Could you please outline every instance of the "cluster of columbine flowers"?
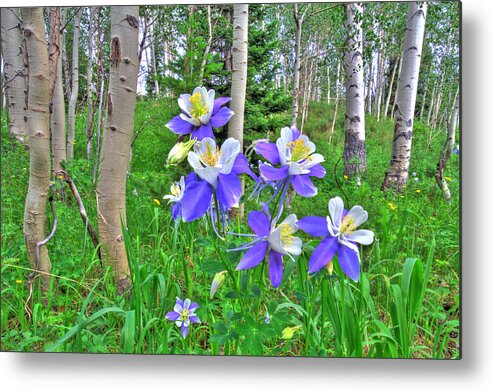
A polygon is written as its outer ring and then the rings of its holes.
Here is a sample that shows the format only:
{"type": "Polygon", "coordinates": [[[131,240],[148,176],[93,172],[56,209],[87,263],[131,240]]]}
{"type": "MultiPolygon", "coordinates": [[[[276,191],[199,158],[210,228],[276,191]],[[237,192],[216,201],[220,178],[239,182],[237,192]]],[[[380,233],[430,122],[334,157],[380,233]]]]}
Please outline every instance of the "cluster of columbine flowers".
{"type": "MultiPolygon", "coordinates": [[[[171,203],[172,218],[176,221],[189,222],[200,218],[208,213],[215,232],[220,236],[216,226],[219,218],[224,232],[232,206],[237,208],[242,192],[240,174],[248,174],[255,183],[251,197],[258,200],[265,189],[271,188],[267,202],[260,202],[261,209],[250,211],[248,215],[248,224],[253,233],[243,235],[250,237],[251,241],[231,251],[246,251],[235,269],[242,270],[253,268],[266,261],[272,285],[276,288],[282,283],[284,256],[293,260],[302,253],[302,240],[294,234],[300,229],[310,235],[322,238],[310,257],[308,273],[316,273],[326,266],[331,271],[333,257],[338,253],[338,261],[342,271],[354,281],[359,281],[360,265],[358,243],[366,245],[373,243],[373,231],[356,228],[367,220],[368,214],[359,206],[346,210],[340,197],[332,198],[328,204],[329,215],[325,216],[307,216],[299,220],[293,213],[281,220],[283,209],[288,193],[293,191],[303,197],[314,197],[318,192],[311,178],[323,178],[327,173],[322,165],[324,157],[316,151],[315,144],[297,129],[285,127],[275,143],[263,139],[254,143],[253,150],[265,160],[258,163],[258,177],[252,170],[246,157],[240,149],[240,142],[230,137],[218,147],[212,129],[224,126],[234,114],[226,105],[231,98],[222,97],[215,99],[215,92],[198,86],[191,95],[183,93],[177,101],[182,112],[168,123],[167,127],[175,133],[190,136],[190,141],[175,144],[168,157],[168,164],[177,164],[187,159],[193,171],[171,186],[171,194],[164,197],[171,203]]],[[[168,319],[176,321],[182,329],[182,335],[187,336],[183,328],[189,309],[178,298],[174,313],[168,313],[168,319]]],[[[211,298],[224,279],[222,273],[211,289],[211,298]]]]}

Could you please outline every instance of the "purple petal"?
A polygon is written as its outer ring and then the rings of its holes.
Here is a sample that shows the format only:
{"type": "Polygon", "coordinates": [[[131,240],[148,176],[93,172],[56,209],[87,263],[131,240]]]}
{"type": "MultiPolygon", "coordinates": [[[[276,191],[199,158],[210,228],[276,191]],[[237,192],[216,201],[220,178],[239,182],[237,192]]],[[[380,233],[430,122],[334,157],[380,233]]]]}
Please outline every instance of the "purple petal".
{"type": "Polygon", "coordinates": [[[308,175],[301,174],[299,175],[293,175],[292,182],[293,187],[296,192],[300,195],[304,197],[314,197],[317,193],[317,188],[313,184],[311,180],[308,175]]]}
{"type": "Polygon", "coordinates": [[[227,175],[223,174],[218,174],[218,183],[216,191],[217,200],[220,207],[222,211],[228,211],[231,207],[236,206],[239,202],[242,192],[241,182],[236,174],[231,173],[227,175]]]}
{"type": "Polygon", "coordinates": [[[178,203],[174,203],[171,207],[171,211],[173,220],[175,221],[180,217],[181,207],[181,203],[177,202],[178,203]]]}
{"type": "Polygon", "coordinates": [[[328,223],[326,218],[318,216],[308,216],[303,218],[297,222],[297,226],[302,230],[307,233],[313,236],[320,237],[324,237],[330,234],[327,227],[328,223]]]}
{"type": "Polygon", "coordinates": [[[223,107],[215,114],[213,114],[210,120],[210,125],[211,123],[212,127],[217,128],[224,126],[231,118],[234,114],[232,110],[227,107],[223,107]]]}
{"type": "Polygon", "coordinates": [[[326,174],[326,170],[320,163],[315,165],[310,168],[310,173],[308,173],[309,176],[313,176],[319,178],[323,178],[326,174]]]}
{"type": "Polygon", "coordinates": [[[288,176],[288,172],[289,168],[290,167],[286,166],[280,168],[276,168],[266,164],[261,163],[259,167],[261,175],[264,176],[267,180],[271,181],[275,181],[284,179],[288,176]]]}
{"type": "Polygon", "coordinates": [[[231,99],[230,97],[219,97],[214,100],[213,110],[212,115],[214,115],[218,112],[221,107],[228,103],[231,99]]]}
{"type": "Polygon", "coordinates": [[[176,321],[180,316],[180,314],[174,311],[171,311],[166,314],[166,319],[170,320],[171,321],[176,321]]]}
{"type": "Polygon", "coordinates": [[[243,153],[239,153],[236,158],[233,165],[232,172],[238,175],[245,173],[251,177],[256,181],[258,181],[258,177],[254,174],[250,168],[247,158],[245,157],[243,153]]]}
{"type": "Polygon", "coordinates": [[[188,122],[181,119],[179,115],[169,121],[166,125],[171,131],[177,134],[188,134],[192,132],[194,128],[194,126],[188,122]]]}
{"type": "Polygon", "coordinates": [[[200,323],[200,319],[195,315],[191,315],[189,318],[192,323],[200,323]]]}
{"type": "Polygon", "coordinates": [[[269,262],[269,272],[270,278],[272,285],[276,288],[282,283],[283,272],[282,255],[276,251],[271,249],[270,253],[269,262]]]}
{"type": "Polygon", "coordinates": [[[357,282],[359,278],[360,268],[359,257],[357,252],[345,245],[341,244],[339,248],[338,256],[339,264],[342,270],[348,277],[357,282]]]}
{"type": "Polygon", "coordinates": [[[198,178],[196,174],[192,171],[186,176],[185,181],[185,185],[187,186],[193,182],[199,181],[198,180],[198,178]]]}
{"type": "Polygon", "coordinates": [[[196,181],[187,186],[183,194],[181,214],[184,222],[189,222],[197,219],[203,216],[210,207],[212,198],[212,187],[207,181],[196,181]]]}
{"type": "Polygon", "coordinates": [[[190,312],[195,310],[195,309],[199,308],[199,306],[196,302],[192,302],[189,307],[189,310],[190,312]]]}
{"type": "Polygon", "coordinates": [[[215,139],[212,129],[211,125],[209,124],[206,125],[202,124],[198,129],[192,132],[192,138],[197,138],[198,142],[207,137],[214,139],[215,139]]]}
{"type": "Polygon", "coordinates": [[[240,262],[236,268],[236,270],[243,270],[252,268],[256,266],[262,262],[265,258],[268,246],[268,241],[261,241],[256,244],[247,251],[245,253],[240,261],[240,262]]]}
{"type": "Polygon", "coordinates": [[[257,235],[261,237],[268,236],[270,232],[270,223],[269,219],[263,212],[259,211],[251,211],[248,216],[248,225],[257,235]]]}
{"type": "Polygon", "coordinates": [[[340,246],[336,237],[331,237],[329,236],[321,241],[319,245],[315,249],[312,254],[309,261],[309,266],[308,273],[316,273],[331,261],[337,251],[339,247],[343,247],[345,246],[340,246]]]}
{"type": "Polygon", "coordinates": [[[296,127],[291,127],[292,137],[292,141],[294,141],[298,139],[300,137],[301,133],[296,127]]]}
{"type": "Polygon", "coordinates": [[[187,327],[183,324],[182,323],[181,329],[181,333],[183,338],[187,338],[186,337],[188,333],[188,327],[187,327]]]}
{"type": "Polygon", "coordinates": [[[255,145],[254,149],[255,153],[262,155],[269,162],[274,165],[279,163],[280,162],[279,153],[277,146],[275,143],[265,142],[260,142],[255,145]]]}

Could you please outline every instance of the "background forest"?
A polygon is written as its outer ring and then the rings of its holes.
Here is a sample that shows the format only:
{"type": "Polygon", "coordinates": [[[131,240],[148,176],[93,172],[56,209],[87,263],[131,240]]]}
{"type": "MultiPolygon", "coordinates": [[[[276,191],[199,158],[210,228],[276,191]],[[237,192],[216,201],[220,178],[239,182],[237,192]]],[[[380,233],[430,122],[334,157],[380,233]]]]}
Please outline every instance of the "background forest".
{"type": "MultiPolygon", "coordinates": [[[[459,335],[460,248],[459,243],[460,170],[459,133],[459,57],[460,3],[452,1],[420,3],[194,5],[122,7],[2,8],[2,203],[1,350],[8,351],[121,352],[129,353],[357,357],[460,358],[459,335]],[[361,270],[359,281],[350,280],[336,262],[313,276],[307,273],[310,256],[321,240],[301,232],[302,252],[295,262],[285,260],[283,281],[276,289],[270,283],[267,267],[235,271],[243,252],[228,251],[246,242],[240,235],[218,241],[205,219],[176,224],[165,198],[174,182],[191,171],[186,157],[169,151],[185,138],[166,127],[181,111],[176,99],[200,86],[214,90],[216,97],[232,97],[228,105],[235,113],[227,125],[214,130],[218,145],[229,137],[238,139],[254,173],[259,174],[254,146],[263,138],[275,142],[284,127],[294,126],[313,141],[324,158],[325,178],[313,180],[319,192],[315,198],[292,195],[284,207],[300,217],[326,213],[328,200],[339,195],[348,209],[359,204],[369,213],[365,227],[375,233],[374,243],[360,248],[361,270]],[[176,297],[198,303],[199,324],[193,324],[186,339],[165,315],[174,308],[176,297]]],[[[243,178],[244,194],[231,219],[230,231],[248,234],[248,212],[259,207],[249,196],[254,186],[243,178]]]]}

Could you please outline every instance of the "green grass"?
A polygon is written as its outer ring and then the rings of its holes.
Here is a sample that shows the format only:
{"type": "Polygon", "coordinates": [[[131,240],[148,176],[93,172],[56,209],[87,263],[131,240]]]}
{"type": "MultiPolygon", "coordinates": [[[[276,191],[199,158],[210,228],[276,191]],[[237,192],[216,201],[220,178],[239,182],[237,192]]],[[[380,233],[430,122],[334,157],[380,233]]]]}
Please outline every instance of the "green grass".
{"type": "MultiPolygon", "coordinates": [[[[28,178],[28,151],[9,137],[6,127],[2,122],[2,303],[1,326],[2,350],[29,351],[111,352],[167,354],[173,353],[311,356],[459,358],[459,164],[456,154],[452,157],[446,172],[453,195],[452,203],[445,202],[435,182],[434,171],[445,134],[438,134],[427,148],[428,128],[419,122],[415,122],[410,173],[414,172],[403,194],[381,193],[380,188],[390,156],[393,123],[389,118],[378,122],[372,115],[366,118],[368,172],[361,179],[343,178],[341,158],[343,143],[343,106],[339,111],[335,133],[330,146],[327,141],[334,108],[321,103],[312,103],[305,130],[326,159],[327,177],[314,181],[320,193],[312,199],[295,198],[290,210],[299,217],[313,214],[326,215],[328,199],[335,196],[347,197],[351,205],[360,204],[369,212],[369,219],[364,227],[375,231],[374,245],[362,248],[363,273],[358,284],[348,280],[336,265],[332,276],[325,271],[309,279],[306,273],[309,256],[319,241],[303,235],[303,252],[296,262],[285,261],[285,275],[279,290],[271,287],[266,268],[262,266],[243,272],[233,271],[242,253],[225,251],[242,243],[242,238],[230,238],[225,242],[216,240],[205,221],[179,225],[174,246],[174,225],[165,201],[159,206],[153,202],[168,193],[172,182],[188,171],[187,164],[166,169],[167,153],[177,139],[164,125],[177,112],[174,100],[138,101],[134,126],[140,133],[135,143],[127,186],[127,213],[129,229],[125,236],[134,289],[131,295],[117,296],[111,271],[99,261],[72,199],[56,202],[59,225],[56,235],[48,245],[54,275],[47,305],[43,305],[39,289],[30,293],[26,282],[29,271],[22,230],[23,210],[28,178]],[[173,307],[176,296],[188,297],[199,304],[198,314],[203,323],[191,327],[189,336],[183,341],[176,326],[163,317],[173,307]],[[229,270],[224,284],[213,299],[209,299],[209,288],[216,272],[229,270]],[[294,326],[292,338],[282,339],[283,329],[294,326]],[[264,322],[268,313],[271,323],[264,322]]],[[[91,222],[96,226],[95,185],[92,180],[93,162],[85,160],[84,119],[82,112],[78,117],[74,161],[67,165],[67,170],[74,179],[84,201],[91,222]]],[[[282,113],[272,121],[288,124],[290,113],[282,113]]],[[[267,134],[253,134],[246,131],[246,143],[267,134]]],[[[245,210],[258,209],[253,201],[246,201],[245,210]]],[[[247,232],[246,220],[233,229],[247,232]]]]}

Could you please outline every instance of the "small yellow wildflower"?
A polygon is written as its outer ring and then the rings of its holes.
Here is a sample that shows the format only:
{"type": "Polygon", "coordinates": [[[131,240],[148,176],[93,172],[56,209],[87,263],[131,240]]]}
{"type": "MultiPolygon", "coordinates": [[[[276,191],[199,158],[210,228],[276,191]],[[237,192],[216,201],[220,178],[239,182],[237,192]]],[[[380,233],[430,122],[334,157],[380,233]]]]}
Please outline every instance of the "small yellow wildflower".
{"type": "Polygon", "coordinates": [[[453,179],[450,177],[445,176],[444,179],[449,182],[453,179]]]}
{"type": "Polygon", "coordinates": [[[292,327],[286,327],[282,332],[282,339],[291,339],[294,335],[294,333],[298,331],[301,327],[302,326],[296,326],[292,327]]]}
{"type": "Polygon", "coordinates": [[[159,200],[157,199],[153,199],[153,201],[156,205],[160,206],[161,204],[159,200]]]}
{"type": "Polygon", "coordinates": [[[416,193],[420,193],[422,191],[420,189],[416,189],[416,193]]]}
{"type": "Polygon", "coordinates": [[[388,202],[388,206],[390,210],[394,211],[397,209],[397,205],[396,207],[392,202],[388,202]]]}
{"type": "Polygon", "coordinates": [[[344,177],[344,181],[345,179],[346,181],[350,178],[346,175],[342,176],[344,177]]]}
{"type": "Polygon", "coordinates": [[[21,279],[17,279],[16,282],[18,284],[22,284],[23,282],[23,280],[21,279]]]}

